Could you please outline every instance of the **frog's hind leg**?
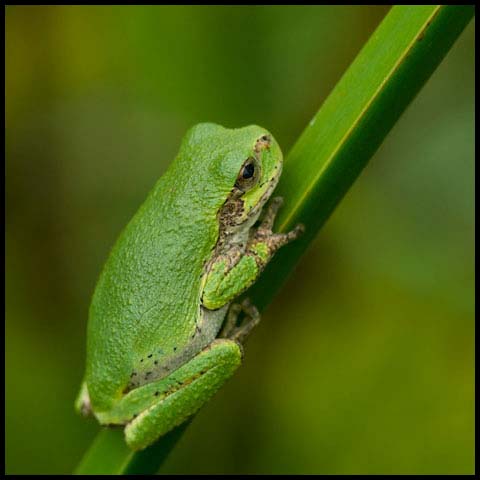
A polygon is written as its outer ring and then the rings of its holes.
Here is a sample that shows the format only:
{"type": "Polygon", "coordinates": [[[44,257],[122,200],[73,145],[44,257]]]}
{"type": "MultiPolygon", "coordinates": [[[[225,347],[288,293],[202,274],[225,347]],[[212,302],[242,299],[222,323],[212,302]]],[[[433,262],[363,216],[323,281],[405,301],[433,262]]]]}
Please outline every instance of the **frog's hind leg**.
{"type": "Polygon", "coordinates": [[[248,298],[245,298],[241,304],[235,303],[230,306],[224,326],[220,332],[219,337],[224,338],[228,338],[243,344],[245,340],[252,330],[260,321],[261,317],[256,307],[252,304],[248,298]],[[246,315],[241,325],[237,326],[239,317],[242,312],[246,315]]]}
{"type": "Polygon", "coordinates": [[[202,405],[229,379],[241,363],[242,355],[241,347],[237,342],[227,339],[216,339],[197,355],[165,379],[148,385],[148,391],[144,390],[154,401],[149,407],[142,411],[131,421],[127,424],[125,430],[126,442],[133,450],[140,450],[150,445],[158,438],[182,423],[199,410],[202,405]]]}
{"type": "Polygon", "coordinates": [[[75,410],[79,413],[84,416],[89,416],[92,412],[91,408],[91,404],[86,382],[83,379],[80,390],[75,401],[75,410]]]}

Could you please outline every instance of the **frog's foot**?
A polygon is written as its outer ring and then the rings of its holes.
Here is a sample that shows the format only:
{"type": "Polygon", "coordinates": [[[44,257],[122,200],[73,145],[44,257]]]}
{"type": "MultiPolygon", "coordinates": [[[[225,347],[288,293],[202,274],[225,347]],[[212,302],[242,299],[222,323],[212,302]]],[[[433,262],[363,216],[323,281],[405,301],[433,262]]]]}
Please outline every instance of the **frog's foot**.
{"type": "Polygon", "coordinates": [[[269,204],[265,214],[261,223],[257,231],[264,231],[265,234],[272,233],[273,224],[279,210],[283,203],[283,197],[278,196],[278,197],[273,198],[269,204]]]}
{"type": "MultiPolygon", "coordinates": [[[[282,198],[278,197],[271,202],[261,223],[258,228],[252,228],[249,237],[245,250],[238,260],[238,252],[232,260],[226,254],[214,259],[208,269],[202,294],[202,306],[210,310],[216,310],[230,302],[248,288],[256,279],[278,249],[298,237],[304,230],[303,225],[298,225],[291,231],[287,233],[273,233],[272,229],[275,217],[282,202],[282,198]]],[[[232,312],[233,316],[238,307],[235,307],[232,312]]]]}
{"type": "Polygon", "coordinates": [[[224,326],[220,333],[219,337],[224,338],[228,338],[241,344],[243,344],[245,340],[252,330],[260,321],[261,317],[256,307],[252,304],[248,298],[245,298],[241,304],[236,303],[231,305],[227,315],[227,318],[224,326]],[[238,327],[238,320],[242,312],[246,315],[238,327]]]}
{"type": "Polygon", "coordinates": [[[254,233],[250,243],[253,246],[260,244],[265,245],[268,249],[269,256],[272,256],[276,250],[299,237],[304,231],[304,226],[301,224],[297,225],[294,229],[286,233],[273,233],[272,229],[273,227],[274,221],[283,202],[283,197],[275,197],[270,203],[261,223],[254,233]]]}

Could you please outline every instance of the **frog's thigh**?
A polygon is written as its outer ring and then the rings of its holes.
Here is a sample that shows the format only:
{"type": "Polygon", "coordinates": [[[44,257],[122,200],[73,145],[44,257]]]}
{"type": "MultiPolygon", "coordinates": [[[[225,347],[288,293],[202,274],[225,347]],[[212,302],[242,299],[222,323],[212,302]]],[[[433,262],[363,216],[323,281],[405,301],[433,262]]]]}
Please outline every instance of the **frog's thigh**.
{"type": "Polygon", "coordinates": [[[186,420],[190,416],[194,414],[222,385],[234,372],[241,363],[242,353],[241,348],[236,342],[226,339],[217,339],[186,364],[181,367],[181,376],[187,379],[173,391],[160,392],[159,401],[141,413],[125,427],[126,442],[133,450],[140,450],[151,444],[158,438],[186,420]]]}

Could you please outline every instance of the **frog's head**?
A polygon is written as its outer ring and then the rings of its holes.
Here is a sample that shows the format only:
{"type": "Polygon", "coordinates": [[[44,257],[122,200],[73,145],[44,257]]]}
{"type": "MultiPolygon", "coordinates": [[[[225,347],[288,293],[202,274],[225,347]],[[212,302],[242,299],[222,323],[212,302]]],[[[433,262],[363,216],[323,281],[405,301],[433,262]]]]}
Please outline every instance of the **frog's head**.
{"type": "Polygon", "coordinates": [[[181,148],[179,171],[190,173],[193,165],[195,190],[194,195],[218,210],[223,224],[233,226],[243,224],[256,218],[274,190],[281,174],[283,158],[280,148],[270,133],[264,128],[254,125],[241,128],[229,129],[213,123],[201,123],[191,128],[185,138],[181,148]]]}
{"type": "Polygon", "coordinates": [[[229,156],[229,169],[235,175],[230,177],[231,185],[230,193],[222,209],[222,219],[231,225],[239,225],[249,220],[257,217],[264,205],[270,197],[277,184],[281,174],[283,160],[282,153],[279,146],[271,134],[263,128],[256,126],[250,126],[239,129],[233,130],[235,138],[234,142],[237,146],[233,155],[229,156]]]}

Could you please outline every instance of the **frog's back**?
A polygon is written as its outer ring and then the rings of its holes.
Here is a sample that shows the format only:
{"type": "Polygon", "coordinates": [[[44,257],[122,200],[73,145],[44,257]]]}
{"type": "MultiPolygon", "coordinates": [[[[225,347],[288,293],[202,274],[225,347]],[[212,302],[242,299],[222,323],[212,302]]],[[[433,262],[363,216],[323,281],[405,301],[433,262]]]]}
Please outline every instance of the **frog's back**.
{"type": "Polygon", "coordinates": [[[179,155],[153,188],[146,200],[121,234],[112,250],[97,284],[90,309],[87,348],[87,384],[92,402],[97,410],[107,410],[115,400],[120,398],[135,368],[143,362],[161,361],[186,344],[194,332],[200,304],[202,271],[218,238],[217,212],[227,197],[231,186],[222,176],[231,177],[227,164],[223,172],[214,156],[229,156],[228,145],[217,145],[217,153],[209,147],[204,138],[224,127],[203,124],[193,128],[182,144],[179,155]],[[198,146],[207,145],[203,150],[198,146]]]}

